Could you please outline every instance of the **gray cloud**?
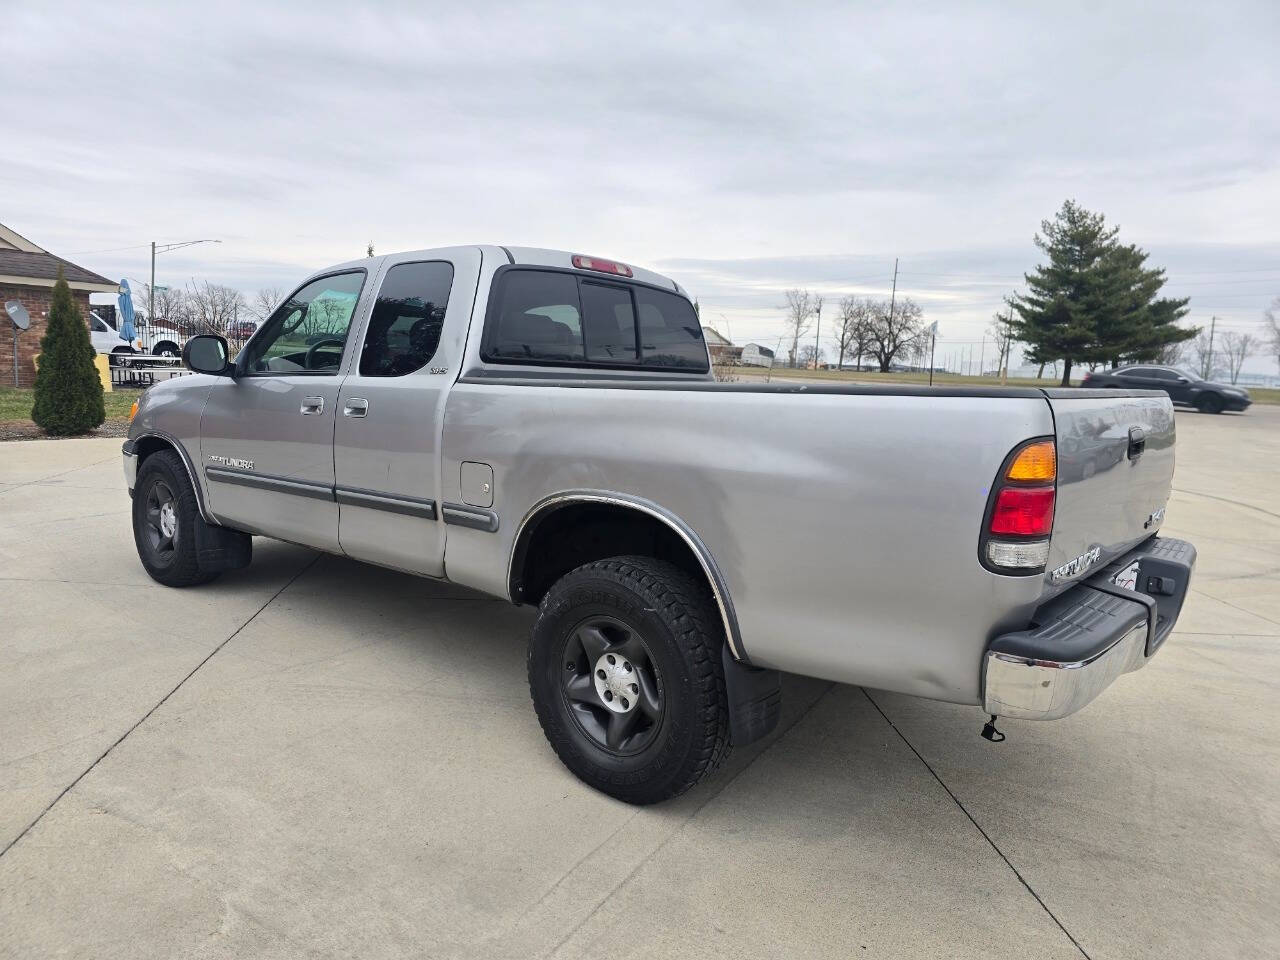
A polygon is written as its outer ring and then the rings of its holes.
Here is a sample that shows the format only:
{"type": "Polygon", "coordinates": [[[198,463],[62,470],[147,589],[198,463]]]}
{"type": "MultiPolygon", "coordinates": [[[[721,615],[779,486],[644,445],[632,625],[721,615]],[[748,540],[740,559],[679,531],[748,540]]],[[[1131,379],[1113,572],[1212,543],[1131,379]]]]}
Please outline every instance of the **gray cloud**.
{"type": "MultiPolygon", "coordinates": [[[[805,283],[830,291],[886,289],[895,255],[902,258],[901,284],[957,338],[978,338],[1000,297],[1037,258],[1030,237],[1066,196],[1105,212],[1208,309],[1243,325],[1280,289],[1275,240],[1280,197],[1277,44],[1280,10],[1274,3],[1079,4],[1048,9],[1026,4],[778,4],[647,5],[263,4],[234,1],[187,10],[171,4],[40,4],[7,11],[12,44],[0,70],[0,105],[23,120],[0,154],[1,220],[64,254],[211,235],[225,242],[170,255],[160,265],[176,281],[194,274],[246,287],[283,284],[327,263],[359,256],[371,238],[381,251],[482,240],[573,248],[666,268],[739,329],[775,330],[781,289],[805,283]]],[[[146,250],[79,255],[85,265],[117,276],[145,274],[146,250]]]]}

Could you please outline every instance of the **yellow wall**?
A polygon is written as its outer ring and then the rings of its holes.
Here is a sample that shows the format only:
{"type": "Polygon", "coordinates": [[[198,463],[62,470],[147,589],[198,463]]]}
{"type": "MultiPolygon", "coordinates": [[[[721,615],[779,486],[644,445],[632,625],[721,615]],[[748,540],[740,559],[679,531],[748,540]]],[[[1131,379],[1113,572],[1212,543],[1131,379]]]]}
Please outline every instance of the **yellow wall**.
{"type": "MultiPolygon", "coordinates": [[[[108,356],[103,354],[96,354],[94,358],[94,364],[98,371],[99,377],[103,387],[104,392],[113,392],[108,356]]],[[[40,356],[41,355],[37,354],[33,356],[33,365],[38,368],[40,356]]]]}

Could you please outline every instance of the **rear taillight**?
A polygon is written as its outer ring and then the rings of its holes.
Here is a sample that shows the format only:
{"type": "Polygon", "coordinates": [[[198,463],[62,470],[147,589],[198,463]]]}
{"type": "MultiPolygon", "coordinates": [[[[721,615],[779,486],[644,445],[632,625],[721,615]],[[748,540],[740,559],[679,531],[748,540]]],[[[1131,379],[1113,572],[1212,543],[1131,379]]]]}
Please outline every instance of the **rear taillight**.
{"type": "Polygon", "coordinates": [[[980,558],[984,565],[996,572],[1014,574],[1034,574],[1042,571],[1047,563],[1056,497],[1056,446],[1052,439],[1042,438],[1022,444],[1007,457],[991,491],[980,541],[980,558]]]}
{"type": "Polygon", "coordinates": [[[599,258],[580,255],[573,255],[572,264],[576,269],[590,270],[629,278],[633,277],[633,270],[625,264],[599,258]]]}

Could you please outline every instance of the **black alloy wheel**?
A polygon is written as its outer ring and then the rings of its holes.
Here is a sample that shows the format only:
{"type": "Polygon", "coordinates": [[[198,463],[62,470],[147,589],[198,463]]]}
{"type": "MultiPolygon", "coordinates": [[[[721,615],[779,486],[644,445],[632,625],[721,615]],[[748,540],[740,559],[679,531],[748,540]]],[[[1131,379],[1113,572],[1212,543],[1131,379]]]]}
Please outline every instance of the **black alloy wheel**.
{"type": "Polygon", "coordinates": [[[592,616],[575,626],[565,638],[563,658],[565,665],[561,688],[569,712],[584,733],[602,748],[618,756],[634,755],[650,746],[661,729],[664,715],[661,674],[642,637],[622,620],[606,616],[592,616]]]}

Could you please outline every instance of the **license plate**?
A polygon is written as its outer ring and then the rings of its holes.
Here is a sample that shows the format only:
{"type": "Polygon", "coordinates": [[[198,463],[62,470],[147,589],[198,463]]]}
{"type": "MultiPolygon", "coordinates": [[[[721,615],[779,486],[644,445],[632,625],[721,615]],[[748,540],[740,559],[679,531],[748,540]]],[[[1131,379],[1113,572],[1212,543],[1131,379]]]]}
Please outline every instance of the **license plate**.
{"type": "Polygon", "coordinates": [[[1137,592],[1137,582],[1140,566],[1140,561],[1135,561],[1126,568],[1120,571],[1112,577],[1112,582],[1118,586],[1133,591],[1137,592]]]}

